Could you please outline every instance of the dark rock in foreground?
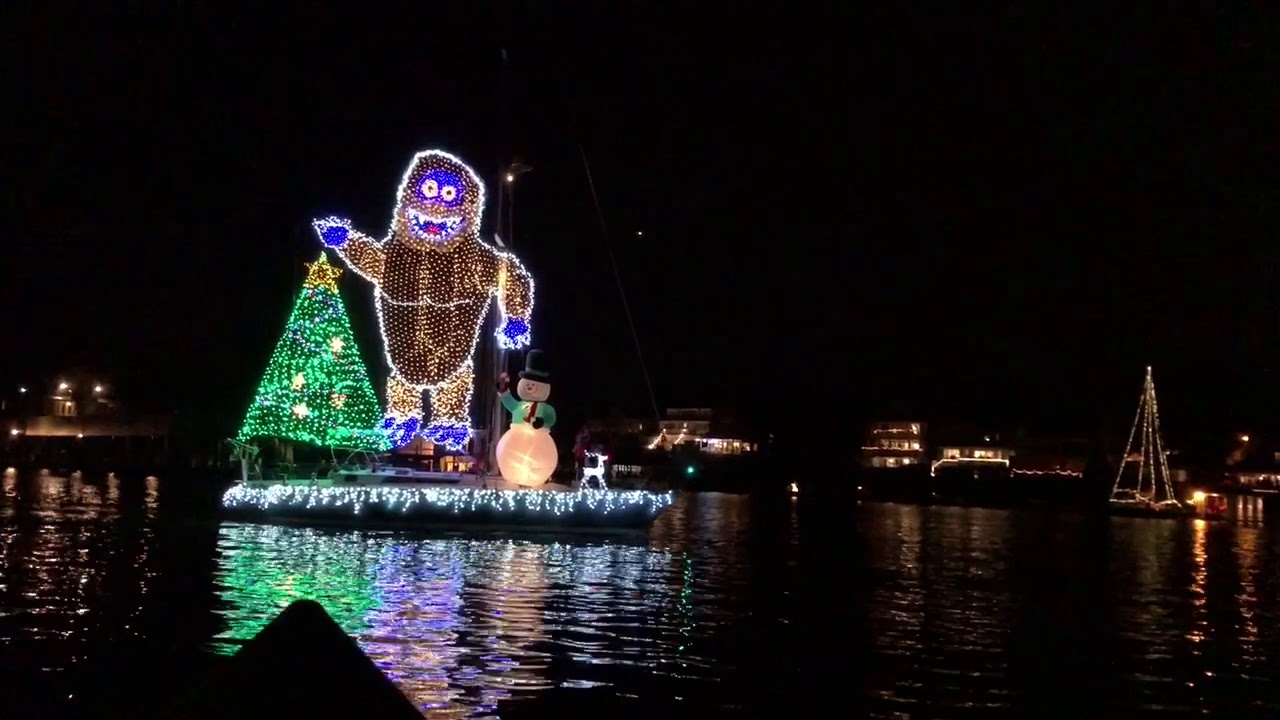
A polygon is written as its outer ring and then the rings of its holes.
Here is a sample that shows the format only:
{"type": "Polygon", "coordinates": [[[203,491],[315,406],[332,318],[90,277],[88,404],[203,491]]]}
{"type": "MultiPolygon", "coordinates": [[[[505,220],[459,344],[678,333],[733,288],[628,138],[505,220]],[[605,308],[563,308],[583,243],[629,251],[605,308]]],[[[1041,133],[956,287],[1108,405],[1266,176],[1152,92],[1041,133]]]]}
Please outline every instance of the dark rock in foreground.
{"type": "Polygon", "coordinates": [[[421,714],[315,601],[300,600],[293,603],[238,652],[229,662],[213,671],[200,688],[168,717],[177,720],[227,718],[284,720],[321,717],[420,720],[421,714]]]}

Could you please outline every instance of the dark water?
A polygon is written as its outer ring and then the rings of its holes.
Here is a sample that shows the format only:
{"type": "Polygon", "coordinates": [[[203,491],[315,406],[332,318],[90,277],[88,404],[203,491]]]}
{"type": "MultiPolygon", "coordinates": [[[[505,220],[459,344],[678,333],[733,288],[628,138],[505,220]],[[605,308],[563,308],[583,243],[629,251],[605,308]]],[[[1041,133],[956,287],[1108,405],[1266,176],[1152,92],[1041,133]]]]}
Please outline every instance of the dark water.
{"type": "Polygon", "coordinates": [[[629,698],[672,715],[838,712],[850,716],[909,717],[1221,715],[1273,717],[1280,713],[1280,544],[1271,526],[1094,518],[1058,514],[865,504],[844,506],[710,494],[682,496],[645,543],[449,537],[243,525],[221,525],[175,481],[98,482],[7,477],[0,498],[0,717],[53,716],[52,710],[104,717],[104,685],[167,698],[176,684],[156,674],[212,652],[232,652],[294,598],[317,598],[414,702],[433,718],[514,715],[554,699],[586,714],[602,695],[629,698]]]}

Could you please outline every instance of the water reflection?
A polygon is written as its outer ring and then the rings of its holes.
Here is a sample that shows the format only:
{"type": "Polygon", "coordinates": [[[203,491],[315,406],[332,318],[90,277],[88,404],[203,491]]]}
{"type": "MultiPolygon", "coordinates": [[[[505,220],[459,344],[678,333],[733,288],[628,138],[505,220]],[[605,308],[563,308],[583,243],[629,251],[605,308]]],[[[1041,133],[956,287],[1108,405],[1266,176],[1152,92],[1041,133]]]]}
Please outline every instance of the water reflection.
{"type": "Polygon", "coordinates": [[[159,506],[159,479],[153,476],[147,476],[144,481],[145,485],[144,507],[148,516],[154,517],[158,510],[159,506]]]}
{"type": "Polygon", "coordinates": [[[149,563],[150,529],[130,525],[130,515],[119,506],[119,492],[104,494],[100,486],[82,477],[64,478],[42,473],[25,478],[6,470],[0,504],[0,606],[0,658],[22,658],[16,668],[58,673],[90,657],[90,649],[102,643],[120,644],[138,639],[143,632],[138,623],[154,572],[149,563]],[[122,540],[122,526],[128,527],[127,540],[122,540]]]}
{"type": "Polygon", "coordinates": [[[1280,534],[1265,523],[1200,523],[1079,516],[1045,510],[1003,511],[865,504],[840,506],[717,495],[683,496],[643,543],[458,538],[217,523],[217,516],[183,494],[190,483],[104,478],[5,477],[0,495],[0,671],[8,718],[13,696],[50,686],[30,707],[113,684],[119,675],[154,683],[137,658],[163,663],[215,643],[220,652],[233,652],[295,598],[315,598],[430,718],[490,717],[566,690],[574,698],[608,694],[632,702],[661,702],[703,717],[726,708],[751,716],[817,715],[839,706],[850,716],[961,718],[995,713],[1013,717],[1280,716],[1280,534]]]}
{"type": "Polygon", "coordinates": [[[1001,588],[1001,578],[1007,576],[1008,524],[1001,513],[982,510],[945,510],[903,506],[885,518],[891,531],[878,538],[868,559],[877,582],[873,586],[869,618],[877,669],[888,677],[873,684],[877,706],[896,712],[908,712],[921,701],[946,707],[987,708],[1003,706],[1007,692],[998,680],[1007,670],[1004,647],[1009,626],[1007,592],[1001,588]]]}
{"type": "Polygon", "coordinates": [[[586,687],[609,684],[612,676],[598,667],[616,665],[661,671],[686,651],[690,609],[671,610],[687,600],[687,563],[668,552],[635,545],[600,544],[582,545],[502,539],[419,539],[397,535],[228,524],[220,529],[218,582],[227,629],[217,638],[224,652],[253,636],[290,601],[304,597],[318,600],[366,652],[429,717],[467,717],[492,713],[501,701],[528,696],[555,686],[586,687]],[[548,671],[555,657],[562,663],[554,680],[548,671]]]}
{"type": "Polygon", "coordinates": [[[1246,662],[1256,662],[1258,649],[1256,645],[1260,639],[1256,616],[1259,609],[1258,586],[1258,560],[1261,552],[1256,531],[1237,534],[1237,540],[1232,549],[1238,566],[1239,580],[1239,591],[1235,594],[1239,619],[1242,645],[1242,660],[1246,662]]]}
{"type": "Polygon", "coordinates": [[[1199,643],[1206,639],[1206,632],[1208,628],[1206,583],[1208,578],[1206,545],[1208,522],[1197,519],[1192,521],[1192,560],[1191,597],[1192,619],[1191,629],[1186,635],[1187,639],[1194,643],[1199,643]]]}
{"type": "Polygon", "coordinates": [[[232,653],[238,648],[234,642],[251,638],[295,599],[315,599],[321,601],[332,618],[350,635],[364,630],[366,617],[379,604],[373,593],[378,589],[374,579],[380,549],[368,538],[352,532],[326,536],[317,530],[245,525],[222,529],[218,545],[220,558],[217,582],[228,590],[221,597],[233,605],[233,611],[223,614],[228,627],[218,638],[233,641],[214,649],[232,653]]]}
{"type": "Polygon", "coordinates": [[[1280,571],[1273,528],[1230,523],[1180,522],[870,504],[857,509],[858,528],[866,540],[865,572],[871,657],[864,674],[872,717],[904,714],[961,718],[979,707],[1025,717],[1043,710],[1049,697],[1055,710],[1067,716],[1129,717],[1141,712],[1196,715],[1216,711],[1239,717],[1275,717],[1279,697],[1277,670],[1280,571]]]}
{"type": "Polygon", "coordinates": [[[368,630],[358,635],[362,648],[390,678],[431,717],[461,717],[467,714],[465,705],[459,701],[464,683],[453,684],[450,679],[460,676],[469,681],[475,674],[458,670],[462,654],[458,635],[462,628],[463,549],[456,546],[428,546],[390,542],[383,547],[375,578],[380,603],[371,609],[366,618],[368,630]]]}

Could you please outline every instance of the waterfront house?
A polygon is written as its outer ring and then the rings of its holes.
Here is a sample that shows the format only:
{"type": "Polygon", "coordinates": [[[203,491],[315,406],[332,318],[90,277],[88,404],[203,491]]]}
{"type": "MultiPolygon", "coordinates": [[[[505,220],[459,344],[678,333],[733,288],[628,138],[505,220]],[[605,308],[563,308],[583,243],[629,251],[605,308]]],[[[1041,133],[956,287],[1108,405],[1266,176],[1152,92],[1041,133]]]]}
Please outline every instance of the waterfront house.
{"type": "Polygon", "coordinates": [[[1251,445],[1247,434],[1241,446],[1235,449],[1227,457],[1224,475],[1224,484],[1229,487],[1258,493],[1280,493],[1280,453],[1272,450],[1264,450],[1256,439],[1251,445]]]}
{"type": "Polygon", "coordinates": [[[615,412],[606,417],[589,419],[585,427],[593,444],[610,456],[610,476],[615,479],[654,477],[661,474],[676,476],[683,483],[709,483],[714,475],[725,481],[716,487],[743,487],[747,477],[765,470],[772,436],[758,428],[744,424],[727,411],[705,407],[668,408],[662,417],[655,420],[630,417],[615,412]]]}
{"type": "Polygon", "coordinates": [[[761,440],[754,434],[748,431],[729,414],[709,408],[669,408],[658,424],[657,432],[650,438],[646,446],[650,450],[662,450],[671,451],[681,446],[688,446],[703,454],[720,456],[752,454],[761,451],[761,440]]]}
{"type": "Polygon", "coordinates": [[[975,476],[993,474],[1008,476],[1015,448],[1005,441],[1003,433],[993,432],[960,431],[942,432],[943,441],[938,444],[930,464],[930,476],[937,476],[940,472],[961,471],[971,473],[975,476]]]}
{"type": "Polygon", "coordinates": [[[921,465],[925,456],[924,434],[925,424],[918,421],[877,421],[869,424],[861,455],[863,467],[883,469],[908,467],[921,465]]]}
{"type": "Polygon", "coordinates": [[[1088,439],[1075,437],[1031,437],[1024,434],[1015,439],[1012,445],[1012,455],[1010,459],[1010,473],[1014,476],[1079,478],[1083,477],[1091,455],[1091,444],[1088,439]]]}
{"type": "Polygon", "coordinates": [[[6,394],[1,411],[5,431],[11,439],[30,438],[165,438],[170,432],[171,418],[166,415],[139,415],[131,413],[113,397],[109,384],[89,376],[66,374],[43,384],[18,384],[12,393],[6,394]]]}
{"type": "Polygon", "coordinates": [[[178,448],[171,444],[174,418],[172,414],[141,414],[131,411],[115,399],[110,385],[101,378],[86,373],[68,373],[41,381],[14,383],[0,395],[0,423],[5,440],[0,446],[0,456],[10,465],[43,466],[55,471],[68,471],[78,469],[121,470],[135,465],[153,468],[172,463],[187,466],[192,459],[185,456],[186,444],[178,448]]]}

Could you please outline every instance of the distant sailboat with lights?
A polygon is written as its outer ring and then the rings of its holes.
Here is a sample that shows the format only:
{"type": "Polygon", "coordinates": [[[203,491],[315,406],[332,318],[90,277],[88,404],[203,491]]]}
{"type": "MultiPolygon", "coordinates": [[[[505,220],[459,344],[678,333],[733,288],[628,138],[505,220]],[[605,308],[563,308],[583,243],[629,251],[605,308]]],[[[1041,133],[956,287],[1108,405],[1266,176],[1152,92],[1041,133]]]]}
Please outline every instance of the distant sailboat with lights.
{"type": "Polygon", "coordinates": [[[1109,505],[1111,514],[1142,517],[1184,517],[1190,514],[1189,509],[1176,499],[1170,479],[1166,450],[1160,430],[1158,408],[1151,367],[1148,365],[1138,409],[1121,460],[1111,495],[1109,505]],[[1125,472],[1136,465],[1136,474],[1125,472]],[[1135,435],[1138,439],[1138,447],[1135,452],[1135,435]]]}

